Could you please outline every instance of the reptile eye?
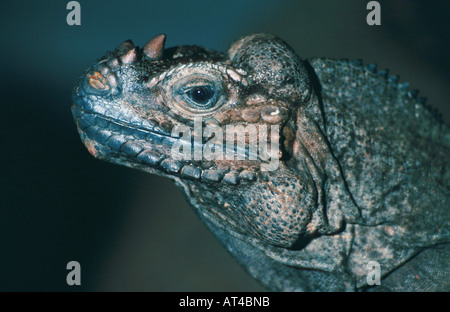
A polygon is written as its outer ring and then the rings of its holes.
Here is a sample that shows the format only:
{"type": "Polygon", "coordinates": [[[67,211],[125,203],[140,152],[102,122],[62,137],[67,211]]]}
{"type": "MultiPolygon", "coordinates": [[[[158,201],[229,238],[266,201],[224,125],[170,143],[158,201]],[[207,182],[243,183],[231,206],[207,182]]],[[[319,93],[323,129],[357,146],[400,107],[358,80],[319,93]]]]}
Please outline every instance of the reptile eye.
{"type": "MultiPolygon", "coordinates": [[[[174,108],[189,115],[196,114],[209,114],[216,110],[227,101],[228,94],[220,75],[216,71],[211,69],[211,72],[202,68],[193,67],[195,68],[184,68],[178,73],[168,79],[169,87],[168,85],[169,96],[175,101],[172,101],[174,108]]],[[[170,99],[167,103],[171,103],[170,99]]]]}
{"type": "Polygon", "coordinates": [[[194,86],[184,90],[184,94],[187,98],[188,102],[194,106],[200,108],[209,108],[215,104],[216,96],[216,91],[214,87],[210,86],[194,86]]]}
{"type": "Polygon", "coordinates": [[[207,105],[212,98],[213,98],[215,94],[214,89],[208,86],[198,86],[188,89],[186,92],[187,96],[193,101],[198,104],[202,106],[207,105]]]}

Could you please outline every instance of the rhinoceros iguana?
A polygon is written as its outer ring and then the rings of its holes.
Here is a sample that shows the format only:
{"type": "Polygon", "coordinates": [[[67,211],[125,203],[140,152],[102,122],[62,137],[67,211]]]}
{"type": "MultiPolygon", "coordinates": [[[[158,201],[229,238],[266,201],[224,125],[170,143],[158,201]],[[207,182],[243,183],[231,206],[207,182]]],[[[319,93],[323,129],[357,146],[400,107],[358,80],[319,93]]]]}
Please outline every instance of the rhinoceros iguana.
{"type": "Polygon", "coordinates": [[[322,58],[303,60],[281,39],[267,34],[252,34],[236,40],[225,54],[197,46],[180,46],[164,49],[165,35],[157,35],[141,49],[128,40],[104,56],[83,73],[74,89],[72,112],[83,143],[94,157],[172,179],[183,191],[196,213],[244,268],[268,289],[284,291],[449,291],[450,130],[413,90],[393,76],[357,60],[337,60],[322,58]]]}

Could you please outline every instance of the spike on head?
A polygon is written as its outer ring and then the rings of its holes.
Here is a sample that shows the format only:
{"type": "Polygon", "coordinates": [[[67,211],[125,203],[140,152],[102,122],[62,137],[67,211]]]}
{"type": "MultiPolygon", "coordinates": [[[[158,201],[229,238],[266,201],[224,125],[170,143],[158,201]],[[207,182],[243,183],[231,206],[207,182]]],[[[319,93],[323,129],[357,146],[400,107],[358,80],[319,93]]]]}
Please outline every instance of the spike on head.
{"type": "Polygon", "coordinates": [[[129,64],[135,62],[137,58],[137,56],[135,48],[132,49],[120,56],[120,58],[123,64],[129,64]]]}
{"type": "Polygon", "coordinates": [[[143,47],[143,51],[146,56],[150,58],[155,59],[161,57],[163,53],[165,40],[166,39],[166,35],[162,34],[156,36],[152,39],[143,47]]]}
{"type": "Polygon", "coordinates": [[[126,40],[115,49],[115,52],[120,55],[127,53],[130,50],[134,48],[134,45],[132,41],[130,40],[126,40]]]}

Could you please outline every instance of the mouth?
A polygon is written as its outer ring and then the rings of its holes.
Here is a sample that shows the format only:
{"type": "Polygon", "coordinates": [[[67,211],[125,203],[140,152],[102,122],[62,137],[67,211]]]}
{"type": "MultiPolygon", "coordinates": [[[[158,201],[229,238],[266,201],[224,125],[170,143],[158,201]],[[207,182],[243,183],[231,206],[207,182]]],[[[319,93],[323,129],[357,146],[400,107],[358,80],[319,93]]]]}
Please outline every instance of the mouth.
{"type": "Polygon", "coordinates": [[[178,138],[172,136],[156,125],[152,128],[145,128],[132,125],[99,114],[88,112],[80,108],[77,104],[73,104],[71,110],[81,138],[91,154],[97,158],[104,159],[110,161],[124,163],[129,163],[137,166],[141,165],[155,168],[159,167],[169,173],[178,173],[181,169],[181,163],[173,163],[168,157],[170,153],[170,149],[176,142],[178,138]]]}
{"type": "Polygon", "coordinates": [[[144,128],[122,122],[96,113],[88,112],[80,108],[77,104],[72,104],[71,110],[82,141],[88,150],[94,157],[114,163],[170,177],[180,177],[185,179],[200,180],[215,183],[222,181],[232,185],[246,181],[251,182],[255,180],[255,174],[246,170],[239,172],[232,172],[228,169],[223,170],[213,167],[204,167],[201,163],[178,161],[172,156],[172,148],[181,138],[170,135],[157,127],[151,128],[144,128]]]}
{"type": "Polygon", "coordinates": [[[125,135],[132,135],[139,139],[150,137],[151,141],[162,142],[163,140],[169,145],[174,144],[171,139],[175,140],[180,138],[172,135],[161,127],[155,124],[147,123],[145,127],[143,126],[130,125],[129,123],[115,119],[114,118],[99,114],[85,111],[75,104],[73,104],[71,109],[72,109],[73,116],[78,125],[84,128],[91,127],[107,130],[108,129],[116,132],[120,130],[125,135]]]}
{"type": "MultiPolygon", "coordinates": [[[[237,184],[237,179],[231,179],[228,183],[227,171],[216,170],[205,168],[200,164],[187,163],[173,159],[171,152],[172,147],[180,138],[168,134],[161,131],[156,127],[151,129],[147,128],[142,128],[119,121],[113,119],[109,117],[94,113],[88,112],[80,108],[76,103],[71,106],[73,116],[79,132],[82,141],[88,150],[94,157],[114,163],[131,167],[171,178],[180,177],[184,179],[199,180],[216,183],[222,180],[229,184],[237,184]]],[[[251,174],[244,174],[240,177],[244,180],[252,181],[256,178],[251,174]]]]}

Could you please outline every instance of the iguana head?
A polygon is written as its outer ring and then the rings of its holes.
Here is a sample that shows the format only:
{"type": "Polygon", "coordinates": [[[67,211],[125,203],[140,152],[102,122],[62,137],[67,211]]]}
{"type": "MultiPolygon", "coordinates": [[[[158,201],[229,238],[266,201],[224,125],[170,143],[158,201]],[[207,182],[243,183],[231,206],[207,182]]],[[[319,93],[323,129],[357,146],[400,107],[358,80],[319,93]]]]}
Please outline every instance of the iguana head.
{"type": "Polygon", "coordinates": [[[164,49],[165,35],[157,35],[142,48],[136,47],[129,39],[85,71],[74,90],[72,111],[82,140],[91,154],[98,158],[172,178],[182,187],[199,214],[211,222],[241,234],[251,235],[255,239],[279,246],[292,246],[301,234],[308,232],[307,224],[311,221],[312,213],[308,207],[299,206],[299,201],[309,203],[314,200],[310,184],[302,181],[289,168],[294,148],[297,109],[307,101],[311,93],[311,84],[302,60],[281,39],[265,34],[255,34],[241,38],[232,44],[226,55],[196,46],[182,46],[164,49]]]}

